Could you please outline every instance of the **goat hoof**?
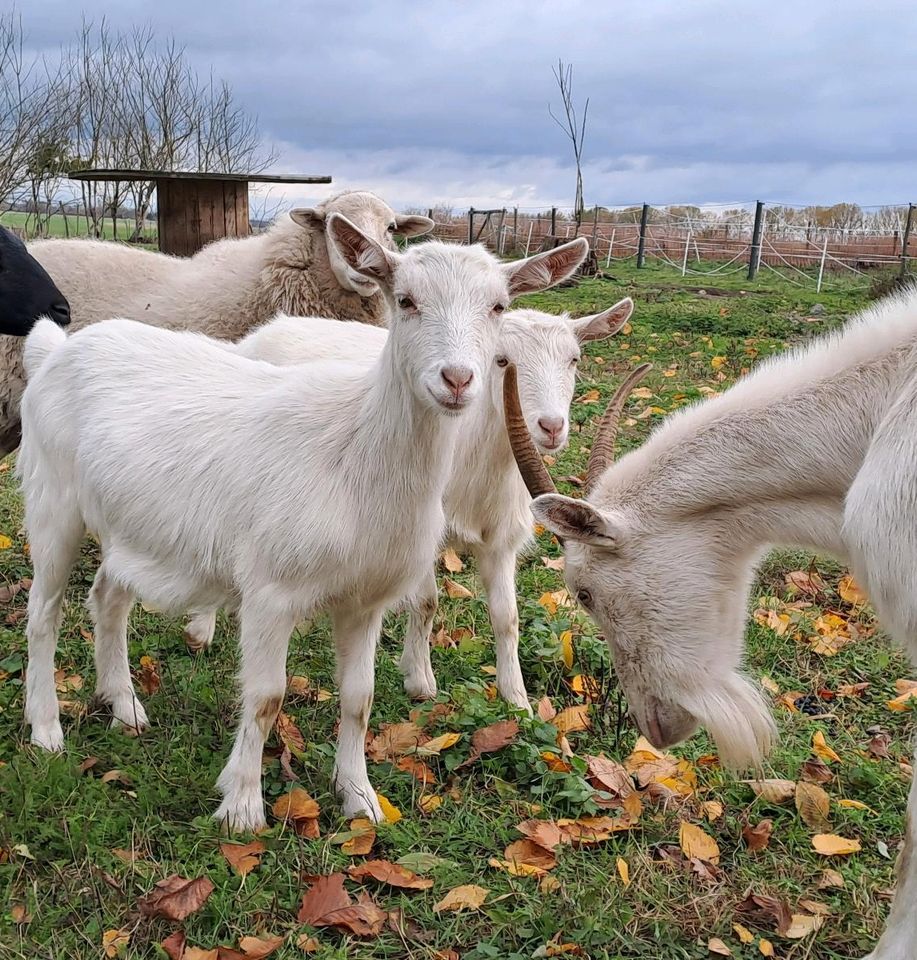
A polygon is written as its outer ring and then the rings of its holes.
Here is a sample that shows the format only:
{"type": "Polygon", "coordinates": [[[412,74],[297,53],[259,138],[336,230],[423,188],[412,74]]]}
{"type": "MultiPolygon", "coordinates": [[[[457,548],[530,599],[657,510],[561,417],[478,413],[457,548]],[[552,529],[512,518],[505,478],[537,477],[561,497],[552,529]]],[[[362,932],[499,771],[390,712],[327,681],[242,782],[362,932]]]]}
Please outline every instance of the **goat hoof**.
{"type": "Polygon", "coordinates": [[[63,730],[59,720],[44,724],[32,724],[30,740],[32,744],[46,751],[56,753],[62,751],[64,742],[63,730]]]}
{"type": "Polygon", "coordinates": [[[520,691],[513,691],[505,693],[501,691],[501,695],[505,701],[514,707],[523,710],[529,716],[533,716],[533,710],[525,690],[520,691]]]}
{"type": "Polygon", "coordinates": [[[132,695],[120,695],[111,699],[109,704],[112,715],[111,728],[124,728],[125,732],[134,731],[135,735],[145,730],[150,726],[150,722],[140,701],[132,695]]]}
{"type": "Polygon", "coordinates": [[[188,651],[193,654],[197,654],[209,650],[212,644],[213,636],[208,632],[205,634],[194,630],[190,623],[185,629],[183,635],[188,651]]]}
{"type": "Polygon", "coordinates": [[[267,825],[262,798],[260,794],[256,797],[235,800],[225,799],[215,813],[213,817],[221,823],[222,830],[226,833],[257,833],[266,829],[267,825]]]}
{"type": "Polygon", "coordinates": [[[367,818],[376,823],[384,822],[385,818],[375,793],[371,786],[361,787],[351,785],[347,787],[339,787],[338,791],[344,816],[348,819],[363,817],[367,818]]]}
{"type": "Polygon", "coordinates": [[[405,677],[404,682],[404,690],[411,700],[421,700],[419,701],[434,699],[437,694],[437,687],[435,679],[424,677],[419,678],[405,677]]]}

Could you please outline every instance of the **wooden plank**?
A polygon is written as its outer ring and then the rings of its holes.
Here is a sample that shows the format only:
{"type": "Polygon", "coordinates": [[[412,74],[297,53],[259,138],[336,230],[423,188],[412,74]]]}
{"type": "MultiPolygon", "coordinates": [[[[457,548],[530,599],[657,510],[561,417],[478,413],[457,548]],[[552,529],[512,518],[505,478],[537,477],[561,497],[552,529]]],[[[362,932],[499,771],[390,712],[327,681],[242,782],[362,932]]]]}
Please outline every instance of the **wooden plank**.
{"type": "Polygon", "coordinates": [[[188,180],[237,182],[326,184],[332,182],[331,175],[297,175],[246,173],[200,172],[192,171],[169,171],[142,169],[99,168],[95,169],[71,171],[66,175],[71,179],[89,181],[107,180],[111,181],[176,180],[188,180]]]}

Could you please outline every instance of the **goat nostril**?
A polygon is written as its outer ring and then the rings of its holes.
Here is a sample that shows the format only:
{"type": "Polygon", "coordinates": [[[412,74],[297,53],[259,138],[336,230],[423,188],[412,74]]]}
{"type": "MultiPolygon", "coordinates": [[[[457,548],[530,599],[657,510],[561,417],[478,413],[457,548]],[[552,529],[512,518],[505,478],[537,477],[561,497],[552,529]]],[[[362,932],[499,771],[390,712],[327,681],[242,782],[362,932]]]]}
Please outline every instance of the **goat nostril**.
{"type": "Polygon", "coordinates": [[[61,326],[69,324],[71,318],[69,306],[60,302],[52,306],[51,311],[54,320],[61,326]]]}
{"type": "Polygon", "coordinates": [[[458,393],[466,388],[471,382],[473,378],[473,371],[467,367],[453,367],[445,367],[441,369],[441,376],[445,383],[454,391],[458,393]]]}
{"type": "Polygon", "coordinates": [[[560,417],[543,417],[537,421],[539,428],[553,437],[561,432],[564,426],[564,419],[560,417]]]}

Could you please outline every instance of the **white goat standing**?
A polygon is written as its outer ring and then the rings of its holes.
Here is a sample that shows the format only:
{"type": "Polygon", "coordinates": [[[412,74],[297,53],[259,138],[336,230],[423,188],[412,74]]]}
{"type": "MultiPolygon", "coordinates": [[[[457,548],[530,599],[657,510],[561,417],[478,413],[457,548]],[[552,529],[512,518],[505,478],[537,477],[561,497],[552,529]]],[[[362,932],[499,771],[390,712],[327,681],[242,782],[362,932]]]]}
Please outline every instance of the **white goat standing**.
{"type": "Polygon", "coordinates": [[[388,345],[372,368],[335,363],[283,368],[239,356],[197,334],[171,332],[124,319],[99,323],[67,338],[59,328],[43,320],[26,342],[25,360],[30,379],[23,401],[24,436],[19,463],[35,577],[29,599],[26,713],[34,743],[56,751],[63,743],[54,684],[54,654],[64,588],[86,527],[96,534],[103,558],[90,595],[96,638],[97,691],[120,723],[144,727],[147,718],[133,690],[126,653],[126,621],[136,593],[164,611],[228,604],[239,608],[242,708],[235,744],[218,783],[224,799],[216,814],[234,830],[257,829],[265,823],[260,781],[262,747],[283,701],[288,640],[296,622],[323,608],[333,619],[342,707],[334,778],[346,815],[382,816],[365,768],[364,741],[372,700],[375,646],[385,608],[401,597],[431,564],[443,527],[442,493],[449,474],[458,418],[480,392],[484,368],[492,361],[502,313],[512,297],[563,280],[579,265],[589,247],[584,240],[503,266],[483,248],[427,243],[397,255],[337,215],[326,226],[345,262],[383,289],[392,309],[388,345]]]}
{"type": "MultiPolygon", "coordinates": [[[[474,553],[486,593],[496,646],[497,687],[501,695],[513,705],[531,711],[518,657],[518,617],[515,583],[516,557],[531,538],[532,526],[528,496],[513,458],[503,421],[502,370],[511,362],[518,370],[520,393],[528,427],[542,453],[556,453],[567,444],[569,410],[582,343],[611,336],[628,321],[634,303],[627,297],[603,312],[577,319],[525,309],[505,313],[495,360],[484,374],[483,399],[465,416],[456,445],[453,471],[445,491],[444,502],[449,543],[457,549],[474,553]]],[[[253,332],[232,348],[245,356],[284,365],[331,359],[356,358],[369,368],[384,350],[388,332],[375,327],[320,318],[280,317],[253,332]]],[[[401,663],[407,693],[414,698],[431,698],[437,693],[430,652],[430,633],[437,606],[437,583],[432,566],[405,603],[410,615],[401,663]]],[[[195,650],[211,645],[216,621],[215,611],[208,611],[192,619],[186,631],[189,647],[195,650]]]]}
{"type": "MultiPolygon", "coordinates": [[[[740,673],[748,597],[755,564],[768,545],[799,545],[845,557],[869,594],[884,626],[917,662],[917,292],[913,290],[878,303],[835,334],[768,362],[723,395],[670,416],[643,446],[609,467],[610,433],[595,443],[587,501],[559,496],[523,429],[514,429],[513,445],[534,500],[534,516],[566,542],[566,584],[604,631],[632,713],[642,732],[660,749],[688,737],[702,723],[714,735],[722,760],[732,766],[755,765],[770,746],[775,726],[758,690],[740,673]]],[[[899,859],[899,886],[888,925],[870,960],[915,960],[917,946],[917,778],[910,789],[905,845],[899,859]]],[[[517,401],[507,398],[510,417],[517,401]]]]}

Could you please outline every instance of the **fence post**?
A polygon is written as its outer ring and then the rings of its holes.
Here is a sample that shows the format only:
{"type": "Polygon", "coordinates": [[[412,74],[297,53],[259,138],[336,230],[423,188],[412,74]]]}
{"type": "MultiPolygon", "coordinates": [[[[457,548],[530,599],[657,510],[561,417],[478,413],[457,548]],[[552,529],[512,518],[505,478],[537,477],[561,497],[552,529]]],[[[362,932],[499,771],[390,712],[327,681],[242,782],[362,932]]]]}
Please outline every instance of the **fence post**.
{"type": "Polygon", "coordinates": [[[556,236],[556,207],[551,207],[551,227],[550,232],[552,237],[556,236]]]}
{"type": "Polygon", "coordinates": [[[518,235],[517,231],[518,221],[518,207],[513,207],[513,250],[514,254],[517,253],[518,243],[518,235]]]}
{"type": "Polygon", "coordinates": [[[643,268],[645,261],[645,248],[646,234],[649,212],[649,205],[644,203],[642,208],[639,231],[637,258],[636,268],[643,268]]]}
{"type": "Polygon", "coordinates": [[[915,204],[911,202],[908,207],[908,212],[903,234],[900,263],[900,270],[899,275],[902,280],[906,277],[909,257],[907,251],[911,232],[913,224],[915,204]]]}
{"type": "Polygon", "coordinates": [[[762,201],[757,201],[750,254],[747,277],[754,280],[760,264],[763,220],[764,204],[762,201]]]}
{"type": "Polygon", "coordinates": [[[690,245],[692,238],[692,233],[689,231],[686,239],[684,251],[681,276],[682,274],[683,278],[686,274],[686,269],[690,245]]]}
{"type": "Polygon", "coordinates": [[[528,258],[532,235],[534,226],[535,218],[530,219],[530,225],[526,242],[525,248],[524,257],[528,258]]]}
{"type": "Polygon", "coordinates": [[[609,243],[608,251],[606,261],[606,268],[610,266],[611,259],[613,246],[615,239],[616,228],[613,227],[609,243]]]}
{"type": "Polygon", "coordinates": [[[470,206],[468,214],[468,238],[467,242],[470,246],[473,242],[473,228],[474,208],[470,206]]]}
{"type": "Polygon", "coordinates": [[[820,292],[822,283],[827,251],[828,239],[827,231],[826,233],[821,256],[816,288],[816,292],[820,292]]]}

